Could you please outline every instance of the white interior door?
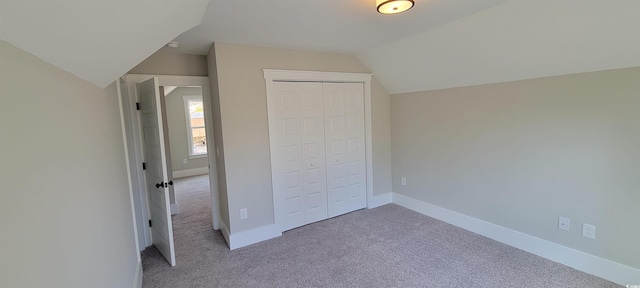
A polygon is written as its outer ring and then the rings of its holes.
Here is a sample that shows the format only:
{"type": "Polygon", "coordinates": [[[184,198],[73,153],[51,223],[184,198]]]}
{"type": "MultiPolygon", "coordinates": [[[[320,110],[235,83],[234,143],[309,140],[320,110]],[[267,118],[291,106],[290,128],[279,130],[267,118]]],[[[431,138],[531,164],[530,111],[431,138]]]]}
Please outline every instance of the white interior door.
{"type": "Polygon", "coordinates": [[[324,97],[324,111],[326,146],[327,187],[328,193],[328,216],[332,217],[360,209],[366,207],[366,175],[365,144],[364,115],[364,91],[362,83],[323,83],[324,97]]]}
{"type": "Polygon", "coordinates": [[[322,83],[294,83],[280,82],[274,84],[274,95],[269,104],[272,159],[272,166],[276,221],[283,231],[325,219],[327,218],[327,206],[324,129],[322,83]]]}
{"type": "Polygon", "coordinates": [[[137,84],[137,88],[140,105],[140,119],[142,130],[143,145],[146,167],[145,175],[149,200],[151,225],[151,230],[152,242],[172,266],[175,266],[175,255],[171,217],[169,202],[169,182],[166,152],[161,106],[162,100],[159,91],[158,78],[153,78],[137,84]]]}

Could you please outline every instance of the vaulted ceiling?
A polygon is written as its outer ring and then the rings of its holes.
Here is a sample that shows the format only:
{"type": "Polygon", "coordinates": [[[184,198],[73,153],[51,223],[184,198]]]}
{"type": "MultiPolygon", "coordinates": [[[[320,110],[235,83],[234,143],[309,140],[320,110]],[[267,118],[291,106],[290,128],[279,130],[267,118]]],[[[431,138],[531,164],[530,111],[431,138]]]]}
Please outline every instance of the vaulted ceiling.
{"type": "Polygon", "coordinates": [[[105,87],[183,32],[200,24],[208,0],[150,0],[0,0],[0,39],[34,55],[41,59],[100,87],[105,87]]]}
{"type": "Polygon", "coordinates": [[[359,58],[376,76],[390,93],[410,92],[493,83],[575,73],[640,66],[640,0],[513,0],[430,30],[396,41],[371,48],[357,54],[359,58]]]}
{"type": "Polygon", "coordinates": [[[636,36],[640,23],[640,0],[417,0],[414,9],[395,15],[380,15],[375,10],[375,0],[242,0],[181,0],[89,0],[0,0],[0,38],[59,67],[103,88],[174,38],[181,43],[174,53],[205,54],[213,41],[263,46],[354,54],[370,69],[391,94],[438,89],[618,68],[640,66],[640,37],[636,36]]]}

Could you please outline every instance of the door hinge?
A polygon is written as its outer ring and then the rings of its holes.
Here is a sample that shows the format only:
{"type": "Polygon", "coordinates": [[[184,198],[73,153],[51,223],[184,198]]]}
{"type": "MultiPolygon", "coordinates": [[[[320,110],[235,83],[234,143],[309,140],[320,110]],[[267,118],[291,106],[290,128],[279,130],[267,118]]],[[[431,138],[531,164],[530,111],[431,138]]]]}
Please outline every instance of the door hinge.
{"type": "Polygon", "coordinates": [[[142,164],[142,169],[145,170],[146,170],[146,164],[144,161],[142,164]]]}
{"type": "Polygon", "coordinates": [[[152,227],[152,220],[150,219],[149,221],[148,219],[149,227],[152,227]]]}
{"type": "Polygon", "coordinates": [[[140,105],[140,103],[138,102],[136,102],[136,110],[141,110],[140,105]]]}

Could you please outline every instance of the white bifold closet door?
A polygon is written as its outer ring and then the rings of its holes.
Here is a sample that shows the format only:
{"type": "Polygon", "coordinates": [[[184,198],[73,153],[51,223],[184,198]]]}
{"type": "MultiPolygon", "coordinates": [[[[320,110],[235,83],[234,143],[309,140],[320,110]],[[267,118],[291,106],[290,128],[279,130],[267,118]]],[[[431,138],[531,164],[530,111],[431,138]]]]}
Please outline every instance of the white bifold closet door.
{"type": "Polygon", "coordinates": [[[327,217],[327,204],[325,154],[322,83],[287,83],[274,83],[277,93],[270,105],[273,113],[271,120],[275,122],[270,128],[274,133],[270,134],[272,146],[272,162],[274,187],[275,199],[275,213],[278,213],[278,221],[284,231],[328,218],[327,217]]]}
{"type": "Polygon", "coordinates": [[[328,200],[328,216],[333,217],[366,207],[365,143],[364,116],[364,95],[362,83],[323,83],[326,157],[328,200]]]}
{"type": "Polygon", "coordinates": [[[275,94],[269,101],[269,116],[272,170],[276,222],[284,231],[366,207],[366,191],[364,123],[364,92],[362,83],[318,83],[296,82],[276,82],[273,87],[275,94]]]}

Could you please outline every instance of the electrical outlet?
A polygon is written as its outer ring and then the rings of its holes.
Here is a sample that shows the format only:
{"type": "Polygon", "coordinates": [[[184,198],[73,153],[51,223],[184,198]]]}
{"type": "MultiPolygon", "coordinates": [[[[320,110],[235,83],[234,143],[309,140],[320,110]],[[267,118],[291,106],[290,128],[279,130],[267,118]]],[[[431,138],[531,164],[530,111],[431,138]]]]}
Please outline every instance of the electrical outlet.
{"type": "Polygon", "coordinates": [[[583,227],[582,234],[583,237],[593,239],[595,240],[596,228],[594,225],[583,223],[583,227]]]}
{"type": "Polygon", "coordinates": [[[570,219],[565,217],[560,216],[558,222],[558,229],[568,231],[570,231],[570,219]]]}
{"type": "Polygon", "coordinates": [[[240,219],[243,220],[248,218],[247,209],[248,208],[241,208],[240,211],[240,219]]]}
{"type": "Polygon", "coordinates": [[[402,186],[406,186],[408,184],[406,182],[406,178],[405,177],[401,177],[401,184],[402,186]]]}
{"type": "Polygon", "coordinates": [[[187,159],[183,159],[183,164],[187,164],[188,162],[188,160],[187,159]]]}

